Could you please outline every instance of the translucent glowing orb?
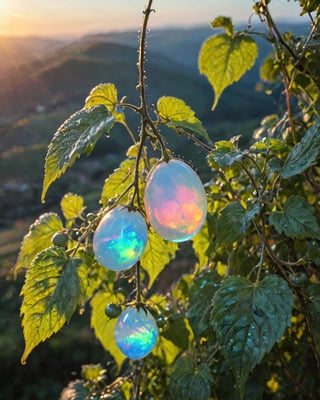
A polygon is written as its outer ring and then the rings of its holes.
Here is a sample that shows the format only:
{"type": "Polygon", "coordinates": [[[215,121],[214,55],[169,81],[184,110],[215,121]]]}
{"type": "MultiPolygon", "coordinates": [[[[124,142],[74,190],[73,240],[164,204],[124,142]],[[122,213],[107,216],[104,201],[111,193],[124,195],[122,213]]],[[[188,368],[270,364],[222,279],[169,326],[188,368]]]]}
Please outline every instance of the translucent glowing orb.
{"type": "Polygon", "coordinates": [[[93,249],[98,262],[109,269],[115,271],[120,271],[125,270],[133,266],[140,258],[145,249],[147,242],[148,232],[144,217],[137,211],[130,211],[126,208],[120,206],[113,209],[105,215],[99,224],[94,234],[93,241],[93,249]]]}
{"type": "Polygon", "coordinates": [[[207,204],[206,195],[200,179],[194,170],[185,163],[179,160],[171,160],[168,162],[163,162],[157,165],[151,172],[147,180],[144,199],[146,212],[149,221],[151,225],[160,236],[170,241],[179,242],[187,240],[194,236],[201,228],[205,220],[207,211],[207,204]]]}
{"type": "Polygon", "coordinates": [[[127,307],[121,314],[116,324],[114,334],[116,343],[123,354],[132,359],[139,359],[144,357],[150,353],[156,344],[158,336],[158,328],[155,320],[149,311],[146,311],[140,307],[139,311],[133,307],[127,307]]]}

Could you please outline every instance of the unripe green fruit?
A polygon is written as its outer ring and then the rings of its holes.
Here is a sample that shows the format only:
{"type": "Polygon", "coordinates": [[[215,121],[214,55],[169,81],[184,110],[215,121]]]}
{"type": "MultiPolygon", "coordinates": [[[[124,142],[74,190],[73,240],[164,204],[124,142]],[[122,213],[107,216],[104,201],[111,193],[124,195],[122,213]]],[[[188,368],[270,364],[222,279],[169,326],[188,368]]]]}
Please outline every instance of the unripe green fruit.
{"type": "Polygon", "coordinates": [[[107,317],[112,318],[117,318],[121,313],[122,309],[120,305],[113,303],[109,303],[105,308],[105,313],[107,317]]]}
{"type": "Polygon", "coordinates": [[[62,247],[66,249],[67,247],[68,241],[68,237],[66,233],[62,232],[57,232],[52,238],[51,240],[53,245],[58,247],[62,247]]]}
{"type": "Polygon", "coordinates": [[[162,315],[158,315],[156,319],[157,326],[160,328],[162,328],[165,324],[166,321],[164,316],[162,315]]]}

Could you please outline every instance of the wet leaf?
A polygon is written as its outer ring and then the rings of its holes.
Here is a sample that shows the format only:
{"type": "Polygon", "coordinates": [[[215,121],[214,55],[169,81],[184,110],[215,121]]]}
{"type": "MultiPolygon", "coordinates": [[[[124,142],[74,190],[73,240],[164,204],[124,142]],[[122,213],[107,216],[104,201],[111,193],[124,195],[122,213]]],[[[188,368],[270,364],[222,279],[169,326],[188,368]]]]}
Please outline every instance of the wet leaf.
{"type": "Polygon", "coordinates": [[[77,306],[81,304],[86,294],[88,270],[81,259],[71,259],[61,247],[51,247],[41,252],[34,260],[26,275],[26,280],[21,292],[23,299],[21,310],[23,331],[25,340],[25,349],[21,359],[22,364],[26,363],[27,358],[31,352],[38,344],[47,339],[62,328],[65,323],[69,321],[74,313],[77,306]]]}
{"type": "Polygon", "coordinates": [[[73,165],[75,161],[81,154],[86,153],[88,156],[92,151],[100,137],[105,133],[108,134],[114,125],[114,116],[109,113],[105,106],[100,105],[86,109],[82,109],[74,114],[62,124],[54,135],[52,140],[49,145],[45,162],[45,170],[42,194],[40,199],[44,202],[47,191],[53,182],[61,176],[67,169],[73,165]]]}
{"type": "Polygon", "coordinates": [[[255,284],[240,276],[236,276],[226,279],[216,293],[213,299],[213,306],[211,314],[211,323],[224,356],[232,368],[241,398],[244,394],[245,386],[249,373],[262,359],[265,354],[270,351],[276,341],[280,340],[286,328],[291,322],[291,312],[293,305],[293,294],[284,280],[275,275],[269,275],[260,282],[255,284]]]}
{"type": "Polygon", "coordinates": [[[291,238],[311,238],[320,239],[320,229],[312,207],[302,196],[290,196],[284,204],[283,211],[274,211],[271,213],[269,218],[270,224],[274,226],[279,233],[282,233],[291,238]]]}
{"type": "Polygon", "coordinates": [[[279,170],[279,174],[284,178],[289,178],[302,172],[311,166],[315,162],[319,155],[320,151],[320,124],[316,124],[310,128],[303,137],[300,142],[293,147],[284,163],[283,167],[279,170]]]}
{"type": "Polygon", "coordinates": [[[211,393],[211,389],[213,382],[213,380],[210,369],[207,364],[203,363],[196,365],[193,364],[193,360],[188,356],[183,355],[177,359],[173,366],[170,385],[173,396],[176,400],[209,400],[211,393]]]}

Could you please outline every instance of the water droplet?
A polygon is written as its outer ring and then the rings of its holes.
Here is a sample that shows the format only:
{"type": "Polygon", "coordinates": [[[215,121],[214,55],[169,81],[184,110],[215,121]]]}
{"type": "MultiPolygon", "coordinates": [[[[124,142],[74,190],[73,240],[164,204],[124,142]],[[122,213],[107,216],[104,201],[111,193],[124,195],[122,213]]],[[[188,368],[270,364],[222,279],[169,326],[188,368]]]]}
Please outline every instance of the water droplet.
{"type": "Polygon", "coordinates": [[[256,316],[261,318],[265,317],[265,313],[264,312],[261,308],[254,306],[253,305],[253,309],[252,309],[255,316],[256,314],[256,316]]]}
{"type": "Polygon", "coordinates": [[[263,335],[262,338],[263,341],[267,341],[267,336],[265,335],[263,335]]]}
{"type": "MultiPolygon", "coordinates": [[[[248,332],[247,336],[250,337],[252,336],[252,333],[250,332],[248,332]]],[[[248,340],[249,340],[249,339],[248,338],[248,340]]]]}
{"type": "Polygon", "coordinates": [[[250,327],[250,329],[254,331],[256,328],[257,327],[253,324],[251,324],[250,327]]]}

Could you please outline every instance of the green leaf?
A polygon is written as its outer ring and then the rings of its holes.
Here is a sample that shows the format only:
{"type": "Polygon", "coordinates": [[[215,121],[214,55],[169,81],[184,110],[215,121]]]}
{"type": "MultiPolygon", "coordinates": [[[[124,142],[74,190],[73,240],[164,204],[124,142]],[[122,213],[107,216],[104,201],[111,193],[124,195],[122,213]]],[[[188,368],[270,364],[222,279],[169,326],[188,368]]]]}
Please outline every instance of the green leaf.
{"type": "Polygon", "coordinates": [[[172,395],[176,400],[209,400],[211,393],[211,389],[213,382],[213,380],[210,369],[206,363],[202,363],[198,365],[194,365],[193,361],[189,356],[183,355],[177,359],[173,366],[170,384],[172,395]]]}
{"type": "Polygon", "coordinates": [[[211,23],[211,27],[214,28],[223,28],[225,29],[227,34],[232,37],[233,35],[233,25],[232,20],[230,17],[218,16],[220,17],[216,17],[211,23]]]}
{"type": "Polygon", "coordinates": [[[148,286],[150,289],[155,280],[171,259],[173,259],[178,248],[178,244],[174,242],[170,242],[164,239],[160,236],[151,228],[150,228],[148,236],[148,242],[145,250],[141,258],[141,265],[148,274],[149,278],[148,286]]]}
{"type": "Polygon", "coordinates": [[[108,303],[121,303],[123,300],[123,296],[108,292],[98,292],[91,300],[92,313],[91,318],[91,326],[94,330],[96,336],[99,340],[104,348],[113,356],[119,370],[126,357],[124,355],[119,349],[115,341],[114,334],[114,330],[117,320],[118,319],[109,319],[105,314],[105,308],[108,303]]]}
{"type": "Polygon", "coordinates": [[[314,211],[311,205],[301,196],[290,196],[284,204],[283,211],[274,211],[270,214],[269,221],[279,233],[283,233],[287,236],[293,238],[311,238],[320,239],[320,228],[314,215],[314,211]]]}
{"type": "Polygon", "coordinates": [[[98,105],[104,105],[107,109],[114,117],[115,121],[123,123],[125,120],[125,116],[121,108],[118,107],[119,102],[118,101],[118,94],[115,85],[111,83],[105,84],[100,84],[92,89],[89,95],[86,99],[84,108],[86,109],[98,105]]]}
{"type": "Polygon", "coordinates": [[[212,299],[215,293],[220,286],[220,278],[215,270],[205,270],[194,280],[190,289],[189,299],[187,313],[188,318],[193,331],[197,339],[198,339],[208,330],[210,325],[209,323],[212,299]]]}
{"type": "Polygon", "coordinates": [[[70,259],[62,247],[52,247],[43,251],[35,258],[27,272],[25,283],[20,294],[24,297],[21,308],[21,314],[23,317],[22,323],[25,341],[25,349],[21,359],[22,364],[26,363],[27,358],[30,353],[40,342],[44,341],[61,329],[66,322],[68,322],[74,313],[76,308],[83,300],[86,294],[87,282],[87,269],[81,259],[70,259]]]}
{"type": "Polygon", "coordinates": [[[211,166],[213,165],[213,162],[217,163],[218,167],[225,168],[242,159],[243,155],[241,151],[239,151],[233,143],[229,141],[223,141],[215,143],[215,149],[208,155],[208,160],[211,166]]]}
{"type": "Polygon", "coordinates": [[[73,165],[75,161],[83,153],[90,154],[98,140],[104,133],[109,133],[114,124],[114,116],[109,114],[105,106],[101,106],[92,107],[88,109],[82,109],[74,114],[62,124],[54,135],[52,140],[49,145],[45,163],[45,172],[41,200],[44,202],[47,191],[51,184],[63,174],[67,169],[73,165]]]}
{"type": "Polygon", "coordinates": [[[258,53],[258,48],[254,40],[250,37],[246,35],[238,35],[232,36],[228,33],[214,36],[207,39],[201,48],[198,61],[200,73],[206,76],[213,88],[215,93],[214,103],[212,109],[216,108],[220,97],[225,88],[237,81],[243,76],[246,71],[252,68],[257,57],[258,53]]]}
{"type": "Polygon", "coordinates": [[[175,345],[172,341],[167,339],[162,335],[160,335],[156,345],[152,352],[152,354],[165,359],[166,365],[171,365],[174,361],[179,353],[181,352],[180,347],[175,345]]]}
{"type": "Polygon", "coordinates": [[[83,197],[76,194],[68,193],[66,194],[65,194],[60,203],[63,214],[67,221],[68,220],[73,220],[80,217],[84,209],[84,201],[83,197]]]}
{"type": "Polygon", "coordinates": [[[320,151],[320,124],[316,124],[309,129],[298,144],[295,145],[292,149],[284,163],[283,167],[279,170],[279,174],[284,178],[288,178],[298,174],[302,172],[306,169],[310,167],[316,160],[319,155],[320,151]]]}
{"type": "MultiPolygon", "coordinates": [[[[104,184],[101,196],[101,202],[104,207],[110,199],[119,197],[122,193],[123,194],[128,187],[133,181],[135,171],[135,167],[136,161],[133,159],[127,159],[121,163],[119,168],[115,169],[113,173],[109,175],[104,184]]],[[[124,203],[128,198],[128,196],[122,197],[124,203]]]]}
{"type": "Polygon", "coordinates": [[[179,349],[183,351],[187,350],[191,341],[193,337],[193,333],[187,319],[180,316],[178,318],[174,318],[170,321],[166,330],[162,334],[162,336],[174,343],[179,349]]]}
{"type": "Polygon", "coordinates": [[[163,96],[158,100],[157,105],[157,109],[159,114],[161,118],[167,122],[167,125],[176,128],[183,128],[188,130],[205,138],[207,142],[212,143],[212,142],[207,133],[201,122],[195,115],[194,111],[182,100],[178,98],[173,97],[163,96]]]}
{"type": "Polygon", "coordinates": [[[211,322],[223,354],[232,368],[241,398],[243,397],[246,381],[250,372],[262,359],[266,353],[270,351],[276,341],[280,340],[286,328],[291,322],[291,312],[293,305],[293,295],[285,281],[276,275],[269,275],[260,282],[255,284],[240,276],[234,276],[227,279],[223,282],[221,287],[216,293],[213,300],[213,307],[211,315],[211,322]]]}
{"type": "Polygon", "coordinates": [[[241,240],[245,232],[250,228],[251,222],[254,218],[260,211],[260,207],[256,204],[250,209],[246,211],[239,202],[235,202],[229,204],[223,209],[219,218],[217,222],[217,230],[216,234],[218,245],[228,246],[237,241],[241,240]]]}
{"type": "Polygon", "coordinates": [[[270,54],[264,61],[261,67],[260,68],[260,75],[261,79],[267,82],[274,82],[278,80],[281,76],[281,66],[279,62],[275,60],[274,56],[270,54]]]}
{"type": "Polygon", "coordinates": [[[63,230],[63,224],[59,216],[55,213],[46,213],[42,215],[30,226],[28,234],[24,236],[21,246],[14,272],[15,277],[21,269],[30,267],[32,261],[38,253],[47,248],[51,246],[51,240],[54,234],[62,230],[63,230]]]}

